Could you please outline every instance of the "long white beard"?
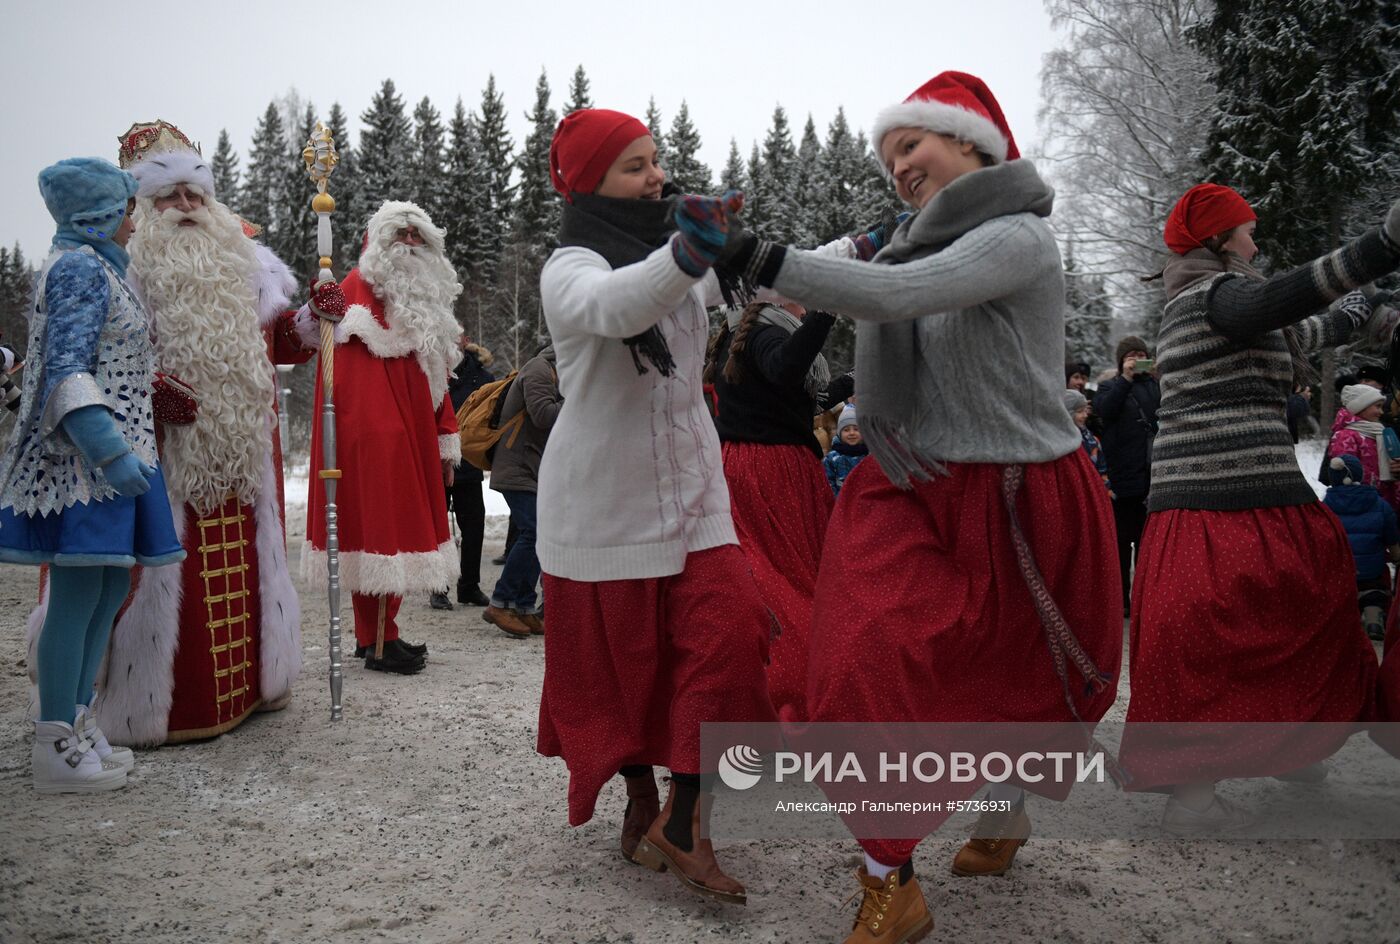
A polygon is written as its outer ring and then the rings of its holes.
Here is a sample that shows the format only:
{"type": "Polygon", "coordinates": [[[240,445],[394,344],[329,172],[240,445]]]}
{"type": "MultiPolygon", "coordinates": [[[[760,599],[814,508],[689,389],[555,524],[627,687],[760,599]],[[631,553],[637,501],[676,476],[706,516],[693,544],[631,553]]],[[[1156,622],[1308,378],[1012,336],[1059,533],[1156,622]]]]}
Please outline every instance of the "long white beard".
{"type": "Polygon", "coordinates": [[[131,240],[131,264],[152,314],[159,368],[192,386],[199,401],[196,421],[188,426],[165,426],[161,454],[170,497],[205,515],[223,504],[231,491],[242,504],[252,504],[259,490],[263,467],[271,447],[269,432],[274,389],[273,370],[259,322],[254,286],[259,266],[253,242],[244,235],[239,220],[223,204],[211,203],[189,215],[175,210],[157,212],[148,198],[138,202],[136,235],[131,240]],[[179,221],[188,217],[199,221],[197,226],[179,227],[179,221]]]}
{"type": "Polygon", "coordinates": [[[459,362],[462,355],[457,343],[462,331],[453,314],[453,303],[463,289],[453,268],[446,258],[427,247],[410,247],[399,242],[385,246],[371,245],[360,258],[360,272],[383,303],[388,330],[409,341],[428,380],[435,404],[445,395],[448,377],[459,362]]]}

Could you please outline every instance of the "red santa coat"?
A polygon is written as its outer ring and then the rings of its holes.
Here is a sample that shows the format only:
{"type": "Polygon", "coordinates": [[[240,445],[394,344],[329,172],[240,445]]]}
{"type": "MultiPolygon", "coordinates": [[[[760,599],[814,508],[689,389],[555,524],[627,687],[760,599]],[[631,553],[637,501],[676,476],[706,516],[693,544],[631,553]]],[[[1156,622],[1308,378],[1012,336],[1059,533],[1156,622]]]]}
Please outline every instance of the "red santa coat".
{"type": "MultiPolygon", "coordinates": [[[[334,371],[337,465],[343,473],[336,490],[339,530],[340,585],[346,592],[376,595],[396,595],[445,589],[457,580],[460,564],[448,524],[441,460],[457,461],[461,454],[455,413],[445,391],[447,375],[431,383],[410,344],[388,323],[383,305],[356,268],[341,284],[348,311],[337,331],[334,371]],[[435,397],[434,386],[445,392],[435,397]]],[[[322,478],[322,389],[318,383],[312,439],[307,541],[302,558],[302,575],[319,586],[326,580],[325,490],[322,478]]]]}

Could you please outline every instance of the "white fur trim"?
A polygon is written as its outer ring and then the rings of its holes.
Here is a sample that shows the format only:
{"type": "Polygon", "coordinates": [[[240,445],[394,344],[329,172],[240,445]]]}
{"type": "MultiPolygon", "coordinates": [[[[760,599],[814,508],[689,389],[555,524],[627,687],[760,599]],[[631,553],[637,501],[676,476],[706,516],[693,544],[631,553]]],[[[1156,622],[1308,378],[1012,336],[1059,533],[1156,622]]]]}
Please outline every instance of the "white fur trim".
{"type": "Polygon", "coordinates": [[[129,171],[139,183],[137,195],[141,197],[153,197],[163,190],[180,183],[194,184],[201,188],[206,196],[215,196],[214,180],[210,166],[201,155],[191,149],[150,154],[132,166],[129,171]]]}
{"type": "Polygon", "coordinates": [[[461,464],[461,440],[459,434],[443,434],[438,436],[438,442],[440,453],[440,458],[445,461],[451,461],[455,468],[461,464]]]}
{"type": "Polygon", "coordinates": [[[281,261],[271,249],[261,244],[256,244],[255,251],[259,266],[252,288],[257,301],[259,323],[261,327],[268,327],[285,311],[297,289],[297,280],[287,265],[281,261]]]}
{"type": "Polygon", "coordinates": [[[277,472],[270,449],[265,463],[262,484],[255,504],[256,546],[259,573],[260,631],[260,686],[263,703],[275,702],[289,695],[301,669],[302,659],[301,616],[299,598],[292,584],[285,545],[285,526],[277,498],[277,472]]]}
{"type": "Polygon", "coordinates": [[[366,227],[370,243],[385,246],[392,242],[394,233],[410,225],[417,229],[427,245],[439,255],[445,254],[445,232],[435,225],[426,211],[414,203],[403,201],[387,201],[372,215],[366,227]]]}
{"type": "Polygon", "coordinates": [[[428,382],[432,402],[439,405],[446,394],[448,376],[452,368],[445,364],[437,364],[438,369],[430,369],[420,351],[416,349],[414,342],[401,332],[383,326],[366,306],[355,304],[348,307],[346,314],[336,329],[337,342],[352,336],[358,337],[364,342],[374,356],[381,358],[396,358],[412,354],[428,382]]]}
{"type": "Polygon", "coordinates": [[[983,116],[957,106],[935,101],[909,101],[883,109],[877,116],[871,138],[878,156],[884,136],[898,128],[922,128],[970,142],[999,165],[1007,159],[1008,141],[994,122],[983,116]]]}
{"type": "MultiPolygon", "coordinates": [[[[449,539],[433,551],[386,555],[357,551],[339,551],[339,577],[341,589],[347,593],[405,596],[415,592],[433,592],[452,586],[460,575],[460,560],[455,541],[449,539]]],[[[314,549],[309,541],[303,544],[300,566],[301,575],[311,588],[325,588],[327,580],[327,556],[325,550],[314,549]]]]}
{"type": "MultiPolygon", "coordinates": [[[[173,664],[179,641],[183,564],[144,569],[130,604],[113,627],[105,665],[98,673],[98,694],[93,707],[103,731],[113,744],[132,746],[157,746],[165,742],[174,687],[173,664]],[[106,685],[108,678],[121,678],[121,685],[106,685]]],[[[186,506],[182,503],[171,503],[176,535],[185,535],[186,506]]]]}

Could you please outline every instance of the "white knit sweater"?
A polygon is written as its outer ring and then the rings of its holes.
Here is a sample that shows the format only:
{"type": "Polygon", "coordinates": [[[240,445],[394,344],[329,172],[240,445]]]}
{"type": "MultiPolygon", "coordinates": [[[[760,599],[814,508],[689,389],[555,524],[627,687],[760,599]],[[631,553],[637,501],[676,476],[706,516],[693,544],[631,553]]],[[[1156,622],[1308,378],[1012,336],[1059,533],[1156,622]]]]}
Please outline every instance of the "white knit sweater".
{"type": "Polygon", "coordinates": [[[717,433],[703,399],[702,374],[709,329],[705,306],[718,303],[718,282],[711,276],[698,280],[678,269],[669,246],[660,247],[641,262],[614,270],[596,251],[569,246],[553,252],[541,275],[542,307],[555,348],[563,405],[552,430],[539,472],[537,551],[543,571],[554,576],[586,582],[663,577],[682,572],[687,553],[736,542],[717,433]],[[653,367],[639,375],[624,339],[655,325],[659,325],[677,364],[671,378],[664,377],[653,367]]]}

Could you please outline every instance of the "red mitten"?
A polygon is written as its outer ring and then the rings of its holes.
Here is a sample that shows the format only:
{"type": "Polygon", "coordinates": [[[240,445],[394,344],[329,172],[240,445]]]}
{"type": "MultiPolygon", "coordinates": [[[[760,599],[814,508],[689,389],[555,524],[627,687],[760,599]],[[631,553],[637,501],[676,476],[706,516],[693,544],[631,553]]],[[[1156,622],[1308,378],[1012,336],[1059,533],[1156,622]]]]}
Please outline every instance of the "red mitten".
{"type": "Polygon", "coordinates": [[[335,281],[328,279],[311,286],[310,308],[315,315],[321,319],[337,323],[343,319],[347,309],[346,300],[340,287],[335,281]]]}
{"type": "Polygon", "coordinates": [[[195,422],[198,408],[198,403],[193,389],[172,375],[156,372],[152,390],[152,408],[155,419],[165,425],[188,425],[195,422]]]}

